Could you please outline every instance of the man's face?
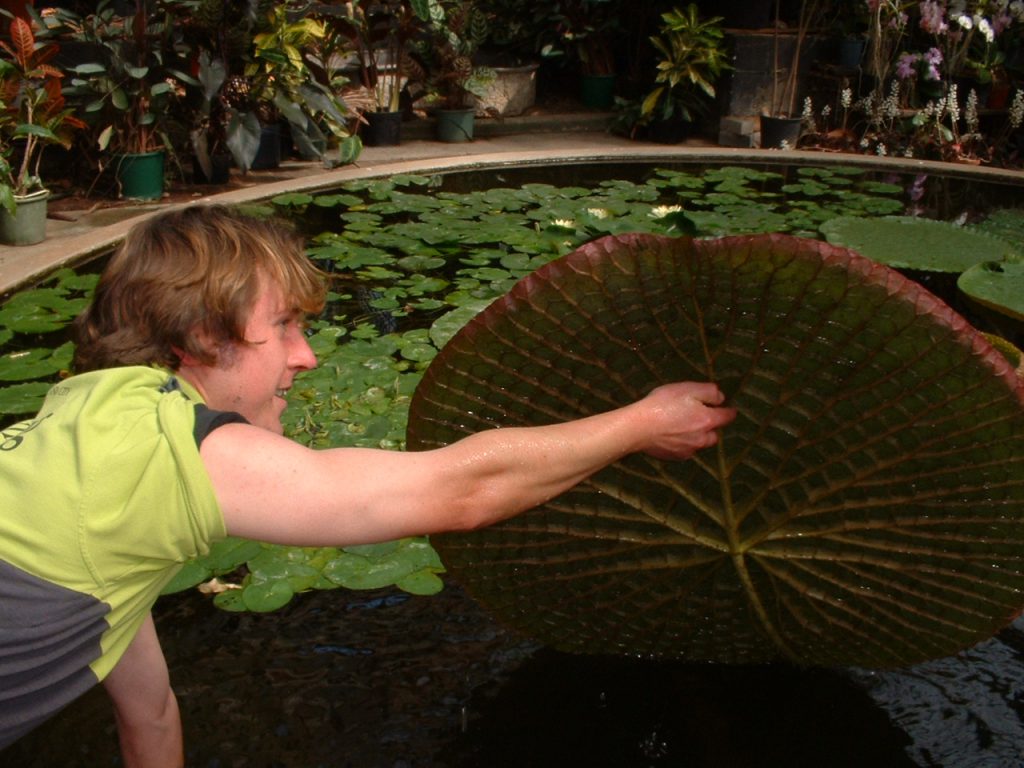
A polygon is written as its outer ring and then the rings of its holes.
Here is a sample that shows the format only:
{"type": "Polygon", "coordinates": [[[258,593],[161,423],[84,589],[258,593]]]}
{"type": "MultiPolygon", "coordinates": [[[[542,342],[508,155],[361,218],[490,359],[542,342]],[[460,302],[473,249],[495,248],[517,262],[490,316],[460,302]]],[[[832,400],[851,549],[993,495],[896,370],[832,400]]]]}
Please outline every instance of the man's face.
{"type": "Polygon", "coordinates": [[[303,332],[301,312],[287,304],[278,286],[263,287],[246,325],[245,338],[247,342],[221,351],[216,366],[182,365],[179,369],[180,374],[197,388],[211,409],[238,412],[252,424],[280,434],[283,430],[280,418],[286,406],[285,396],[297,373],[316,367],[316,360],[303,332]]]}

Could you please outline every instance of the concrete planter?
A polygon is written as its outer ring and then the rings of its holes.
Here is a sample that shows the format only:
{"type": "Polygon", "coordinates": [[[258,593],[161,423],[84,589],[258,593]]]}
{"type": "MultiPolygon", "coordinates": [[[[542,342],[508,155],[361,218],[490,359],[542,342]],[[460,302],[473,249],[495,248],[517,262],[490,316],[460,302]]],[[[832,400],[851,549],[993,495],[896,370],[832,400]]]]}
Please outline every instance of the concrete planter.
{"type": "Polygon", "coordinates": [[[517,67],[493,67],[495,76],[483,97],[473,97],[473,103],[478,117],[508,117],[520,115],[534,105],[536,96],[536,80],[538,63],[517,67]]]}

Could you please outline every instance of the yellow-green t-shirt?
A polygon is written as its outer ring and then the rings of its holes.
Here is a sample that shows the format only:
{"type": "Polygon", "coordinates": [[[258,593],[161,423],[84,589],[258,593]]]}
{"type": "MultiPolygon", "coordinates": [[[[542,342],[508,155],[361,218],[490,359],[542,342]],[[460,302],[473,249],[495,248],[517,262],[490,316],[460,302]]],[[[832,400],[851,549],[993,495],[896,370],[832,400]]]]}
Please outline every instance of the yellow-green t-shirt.
{"type": "Polygon", "coordinates": [[[49,701],[67,680],[68,670],[84,675],[78,688],[103,679],[121,657],[165,585],[187,559],[206,553],[212,543],[226,535],[223,519],[198,450],[199,432],[209,426],[210,415],[197,391],[163,369],[128,367],[92,372],[68,379],[52,388],[36,418],[4,429],[0,435],[0,746],[26,731],[14,709],[51,708],[49,701]]]}

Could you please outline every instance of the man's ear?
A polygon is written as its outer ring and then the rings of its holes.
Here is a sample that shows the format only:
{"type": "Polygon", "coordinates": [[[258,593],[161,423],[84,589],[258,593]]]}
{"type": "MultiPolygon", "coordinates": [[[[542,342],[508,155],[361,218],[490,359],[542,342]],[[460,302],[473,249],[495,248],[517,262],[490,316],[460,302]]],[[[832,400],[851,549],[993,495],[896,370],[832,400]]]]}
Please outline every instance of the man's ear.
{"type": "Polygon", "coordinates": [[[172,345],[171,349],[179,359],[178,367],[191,367],[216,365],[218,358],[218,345],[206,330],[197,328],[191,334],[195,342],[191,347],[198,350],[206,359],[202,359],[178,346],[172,345]]]}
{"type": "Polygon", "coordinates": [[[200,360],[193,355],[183,350],[176,346],[172,346],[172,350],[178,359],[178,367],[195,367],[202,364],[200,360]]]}

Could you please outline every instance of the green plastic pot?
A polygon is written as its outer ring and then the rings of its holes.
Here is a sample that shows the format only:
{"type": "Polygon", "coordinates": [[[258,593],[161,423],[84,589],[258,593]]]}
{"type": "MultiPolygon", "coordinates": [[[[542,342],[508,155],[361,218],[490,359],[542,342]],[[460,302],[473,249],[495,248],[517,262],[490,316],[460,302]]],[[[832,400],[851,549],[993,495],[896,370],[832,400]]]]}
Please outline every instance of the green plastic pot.
{"type": "Polygon", "coordinates": [[[165,154],[163,149],[146,153],[121,155],[118,159],[116,171],[122,197],[131,199],[146,200],[160,199],[163,193],[164,179],[164,164],[165,154]]]}
{"type": "Polygon", "coordinates": [[[580,97],[584,106],[595,109],[608,110],[613,106],[616,81],[616,75],[604,75],[582,74],[580,84],[580,97]]]}
{"type": "Polygon", "coordinates": [[[475,112],[473,108],[453,110],[441,110],[437,111],[436,128],[436,137],[440,142],[455,143],[472,141],[475,117],[475,112]]]}

